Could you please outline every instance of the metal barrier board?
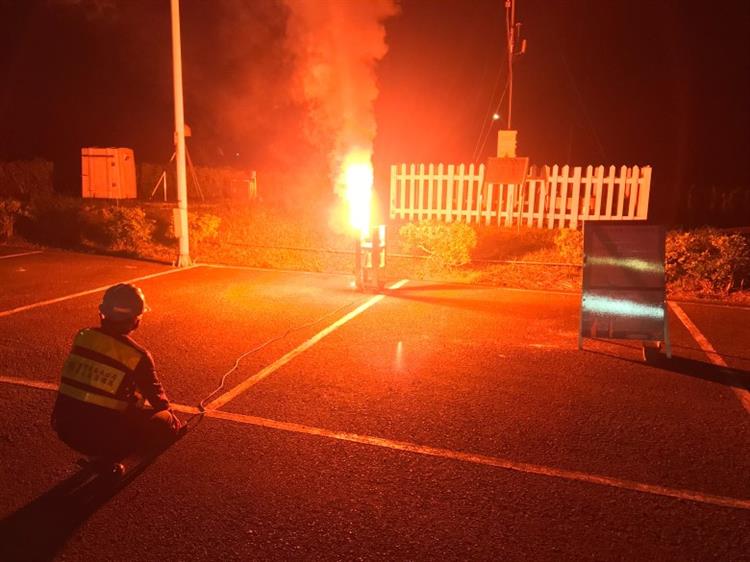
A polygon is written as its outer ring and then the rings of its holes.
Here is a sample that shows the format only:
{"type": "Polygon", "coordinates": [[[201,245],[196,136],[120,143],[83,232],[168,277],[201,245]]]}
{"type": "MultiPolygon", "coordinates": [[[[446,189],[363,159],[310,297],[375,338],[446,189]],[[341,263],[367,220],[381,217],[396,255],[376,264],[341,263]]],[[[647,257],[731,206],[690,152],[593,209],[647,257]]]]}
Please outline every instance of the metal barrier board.
{"type": "Polygon", "coordinates": [[[610,221],[590,222],[584,224],[584,255],[579,346],[581,350],[583,338],[636,339],[646,341],[664,341],[670,356],[665,298],[666,294],[664,265],[666,232],[664,226],[610,221]]]}

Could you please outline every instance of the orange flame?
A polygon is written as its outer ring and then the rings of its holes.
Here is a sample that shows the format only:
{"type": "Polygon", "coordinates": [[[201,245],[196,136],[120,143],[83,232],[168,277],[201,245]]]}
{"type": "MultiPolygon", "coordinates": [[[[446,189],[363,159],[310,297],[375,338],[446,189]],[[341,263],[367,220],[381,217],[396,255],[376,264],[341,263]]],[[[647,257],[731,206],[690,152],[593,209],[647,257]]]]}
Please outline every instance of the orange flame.
{"type": "Polygon", "coordinates": [[[345,197],[348,207],[350,225],[361,234],[368,231],[370,226],[372,202],[373,170],[369,153],[361,150],[353,150],[345,157],[342,167],[342,182],[345,188],[345,197]]]}

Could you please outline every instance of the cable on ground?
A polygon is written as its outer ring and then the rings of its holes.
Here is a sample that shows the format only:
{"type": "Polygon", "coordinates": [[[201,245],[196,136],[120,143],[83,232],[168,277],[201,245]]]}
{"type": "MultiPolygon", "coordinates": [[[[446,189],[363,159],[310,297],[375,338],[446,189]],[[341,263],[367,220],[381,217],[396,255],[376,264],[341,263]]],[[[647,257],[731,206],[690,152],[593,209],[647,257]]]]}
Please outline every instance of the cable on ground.
{"type": "MultiPolygon", "coordinates": [[[[224,388],[227,377],[232,373],[239,368],[240,362],[245,358],[259,351],[269,345],[286,337],[290,334],[313,326],[332,316],[340,311],[353,305],[362,299],[355,299],[321,316],[310,322],[297,326],[288,329],[280,335],[270,338],[257,346],[243,353],[237,357],[233,365],[221,378],[219,386],[204,398],[200,402],[198,406],[200,413],[195,415],[203,416],[206,410],[206,402],[224,388]]],[[[191,417],[188,422],[193,419],[191,417]]]]}

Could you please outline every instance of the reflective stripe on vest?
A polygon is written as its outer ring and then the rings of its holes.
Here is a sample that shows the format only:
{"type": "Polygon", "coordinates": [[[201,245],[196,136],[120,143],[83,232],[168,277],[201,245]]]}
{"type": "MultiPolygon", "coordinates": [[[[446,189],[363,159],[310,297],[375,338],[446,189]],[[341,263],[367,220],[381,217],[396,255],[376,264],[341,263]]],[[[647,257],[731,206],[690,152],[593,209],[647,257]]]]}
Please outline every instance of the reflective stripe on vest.
{"type": "Polygon", "coordinates": [[[87,329],[79,332],[74,341],[74,346],[81,347],[111,358],[122,364],[131,370],[134,370],[143,356],[141,352],[126,344],[110,336],[92,329],[87,329]]]}
{"type": "Polygon", "coordinates": [[[125,372],[114,367],[71,353],[68,357],[64,365],[62,373],[62,378],[74,381],[96,389],[104,391],[110,394],[115,395],[125,375],[125,372]]]}
{"type": "Polygon", "coordinates": [[[128,407],[128,403],[124,401],[97,394],[91,393],[65,383],[61,383],[59,390],[60,393],[72,398],[88,403],[93,404],[117,411],[125,411],[128,407]]]}

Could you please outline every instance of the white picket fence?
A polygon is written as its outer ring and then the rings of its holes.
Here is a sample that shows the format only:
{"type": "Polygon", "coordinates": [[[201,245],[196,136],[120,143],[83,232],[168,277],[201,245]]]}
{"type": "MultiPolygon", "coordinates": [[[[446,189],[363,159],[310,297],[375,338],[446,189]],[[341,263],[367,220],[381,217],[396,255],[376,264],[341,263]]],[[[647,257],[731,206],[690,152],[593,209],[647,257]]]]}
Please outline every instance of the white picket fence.
{"type": "Polygon", "coordinates": [[[651,176],[651,166],[637,167],[617,167],[589,166],[583,171],[582,167],[559,166],[532,168],[523,185],[484,183],[485,165],[402,164],[391,166],[390,191],[390,218],[395,219],[453,221],[466,223],[507,225],[518,224],[550,228],[577,228],[586,220],[640,220],[647,219],[651,176]]]}

